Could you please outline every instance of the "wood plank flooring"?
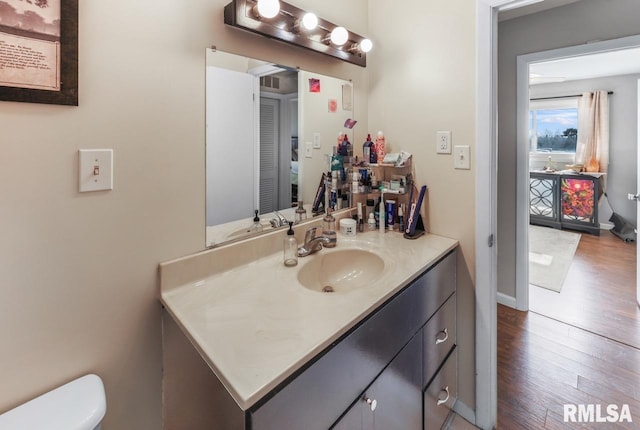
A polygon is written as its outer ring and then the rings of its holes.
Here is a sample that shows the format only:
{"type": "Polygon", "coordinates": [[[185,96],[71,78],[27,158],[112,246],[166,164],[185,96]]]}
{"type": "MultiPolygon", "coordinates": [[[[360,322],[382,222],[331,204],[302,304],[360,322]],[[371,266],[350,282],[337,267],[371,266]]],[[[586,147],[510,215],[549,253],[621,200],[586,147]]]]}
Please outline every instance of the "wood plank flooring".
{"type": "Polygon", "coordinates": [[[601,236],[582,234],[577,250],[561,292],[557,293],[530,284],[530,310],[535,312],[636,347],[640,349],[640,310],[635,299],[636,283],[636,244],[623,242],[608,231],[603,231],[601,236]]]}
{"type": "Polygon", "coordinates": [[[530,429],[569,429],[573,428],[604,429],[640,429],[640,312],[635,300],[635,244],[626,244],[607,232],[599,237],[583,235],[561,294],[535,287],[530,290],[530,306],[533,311],[526,313],[498,305],[498,428],[507,430],[530,429]],[[563,419],[563,404],[629,405],[634,423],[565,423],[563,419]]]}

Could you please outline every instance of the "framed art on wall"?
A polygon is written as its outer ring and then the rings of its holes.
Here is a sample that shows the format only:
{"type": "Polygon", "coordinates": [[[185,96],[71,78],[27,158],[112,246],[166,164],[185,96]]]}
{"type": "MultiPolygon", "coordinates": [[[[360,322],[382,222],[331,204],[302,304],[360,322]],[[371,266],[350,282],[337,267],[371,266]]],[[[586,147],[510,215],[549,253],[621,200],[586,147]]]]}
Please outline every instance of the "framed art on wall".
{"type": "Polygon", "coordinates": [[[78,0],[0,0],[0,100],[78,106],[78,0]]]}

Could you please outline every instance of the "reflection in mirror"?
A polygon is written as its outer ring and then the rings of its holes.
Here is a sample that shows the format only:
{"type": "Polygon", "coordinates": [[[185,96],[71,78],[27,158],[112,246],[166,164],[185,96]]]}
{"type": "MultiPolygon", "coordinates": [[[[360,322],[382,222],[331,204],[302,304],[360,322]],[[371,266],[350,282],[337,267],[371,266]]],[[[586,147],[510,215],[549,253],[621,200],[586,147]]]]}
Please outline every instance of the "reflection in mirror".
{"type": "Polygon", "coordinates": [[[345,134],[352,141],[352,132],[344,127],[345,120],[353,117],[353,88],[350,82],[236,55],[207,49],[206,92],[206,243],[208,247],[278,228],[295,219],[295,210],[299,201],[303,201],[307,216],[311,217],[311,208],[322,174],[329,169],[328,160],[339,133],[345,134]]]}

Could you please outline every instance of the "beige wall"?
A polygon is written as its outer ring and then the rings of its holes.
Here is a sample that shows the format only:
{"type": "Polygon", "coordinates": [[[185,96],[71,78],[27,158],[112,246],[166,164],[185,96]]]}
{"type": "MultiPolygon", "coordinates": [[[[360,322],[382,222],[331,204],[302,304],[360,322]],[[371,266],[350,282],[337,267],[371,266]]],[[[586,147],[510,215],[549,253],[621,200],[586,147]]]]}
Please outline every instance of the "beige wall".
{"type": "Polygon", "coordinates": [[[462,251],[459,255],[458,272],[458,312],[459,382],[460,399],[472,409],[475,404],[475,320],[474,274],[475,244],[475,170],[454,170],[452,156],[435,154],[435,139],[437,130],[451,130],[453,145],[470,145],[472,166],[475,152],[475,0],[413,0],[403,3],[401,8],[396,3],[385,0],[369,0],[369,22],[370,32],[376,45],[369,58],[369,124],[371,132],[383,130],[389,146],[394,150],[404,149],[414,154],[417,184],[428,184],[427,226],[431,232],[460,240],[462,251]]]}
{"type": "MultiPolygon", "coordinates": [[[[161,318],[157,272],[157,263],[204,249],[205,221],[204,110],[205,48],[214,45],[223,50],[291,65],[355,81],[355,103],[362,118],[366,118],[366,69],[225,27],[221,16],[226,0],[194,0],[188,3],[114,0],[106,2],[80,2],[79,66],[80,74],[80,107],[68,107],[0,102],[0,339],[2,343],[0,412],[86,372],[97,372],[106,382],[108,408],[104,430],[161,428],[161,318]],[[115,188],[112,192],[77,193],[77,149],[103,147],[115,149],[115,188]]],[[[295,3],[363,34],[368,33],[367,2],[331,0],[322,2],[308,0],[295,3]]]]}
{"type": "MultiPolygon", "coordinates": [[[[304,202],[313,203],[323,173],[327,171],[327,164],[325,160],[325,155],[332,155],[333,146],[337,146],[338,132],[346,133],[353,146],[353,137],[354,133],[344,127],[344,121],[348,118],[353,118],[355,109],[343,110],[342,99],[342,89],[343,85],[351,86],[350,82],[300,70],[299,77],[299,97],[301,114],[299,118],[299,145],[298,156],[301,182],[298,198],[304,202]],[[305,146],[307,142],[313,142],[314,133],[320,133],[321,149],[313,148],[313,158],[307,158],[305,154],[305,146]],[[311,78],[320,80],[320,93],[310,93],[308,82],[311,78]],[[338,102],[337,112],[330,113],[328,109],[328,102],[331,98],[338,102]]],[[[354,145],[354,155],[357,147],[354,145]]]]}

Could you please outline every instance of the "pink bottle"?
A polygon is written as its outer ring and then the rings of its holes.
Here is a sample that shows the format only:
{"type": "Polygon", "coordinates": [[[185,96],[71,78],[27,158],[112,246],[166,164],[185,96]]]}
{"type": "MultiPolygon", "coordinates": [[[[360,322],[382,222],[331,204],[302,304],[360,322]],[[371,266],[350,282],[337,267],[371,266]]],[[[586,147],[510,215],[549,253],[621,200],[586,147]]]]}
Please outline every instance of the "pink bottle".
{"type": "Polygon", "coordinates": [[[378,131],[377,134],[375,142],[375,148],[377,155],[377,159],[378,163],[382,163],[383,160],[385,155],[385,139],[384,135],[382,131],[378,131]]]}

